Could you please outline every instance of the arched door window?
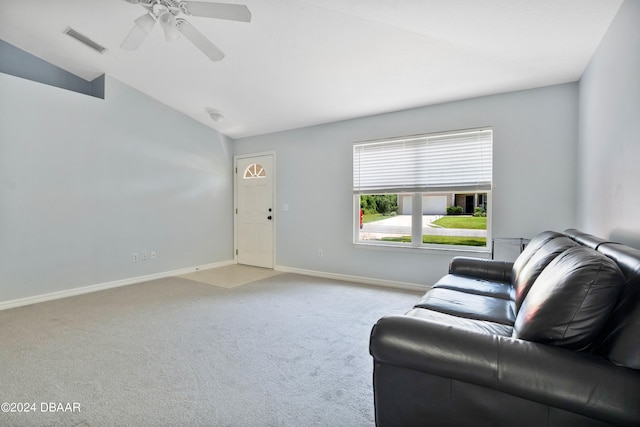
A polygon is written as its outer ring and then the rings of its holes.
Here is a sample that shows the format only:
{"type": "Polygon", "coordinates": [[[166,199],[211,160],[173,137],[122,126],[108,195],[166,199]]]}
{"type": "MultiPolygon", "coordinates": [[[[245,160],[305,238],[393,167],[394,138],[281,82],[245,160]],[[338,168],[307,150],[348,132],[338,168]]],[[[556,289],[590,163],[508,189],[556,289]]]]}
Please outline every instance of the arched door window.
{"type": "Polygon", "coordinates": [[[264,178],[266,177],[266,173],[264,169],[260,164],[255,163],[250,165],[245,169],[244,175],[244,179],[253,179],[264,178]]]}

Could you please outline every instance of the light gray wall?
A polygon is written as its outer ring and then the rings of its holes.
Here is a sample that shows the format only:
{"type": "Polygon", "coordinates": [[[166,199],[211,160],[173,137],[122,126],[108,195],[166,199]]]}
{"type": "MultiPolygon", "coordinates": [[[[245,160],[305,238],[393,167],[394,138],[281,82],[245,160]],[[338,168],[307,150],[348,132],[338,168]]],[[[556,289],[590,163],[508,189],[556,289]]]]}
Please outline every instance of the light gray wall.
{"type": "Polygon", "coordinates": [[[157,102],[114,79],[106,77],[106,100],[92,97],[0,73],[0,302],[211,263],[233,260],[232,208],[233,198],[231,141],[213,130],[157,102]],[[132,252],[157,251],[157,260],[132,263],[132,252]]]}
{"type": "Polygon", "coordinates": [[[575,191],[578,106],[578,84],[573,83],[537,89],[485,97],[242,139],[235,141],[234,153],[238,155],[273,150],[277,155],[276,262],[279,266],[418,284],[432,283],[446,272],[449,259],[459,252],[355,248],[352,242],[352,145],[354,141],[486,126],[493,126],[494,133],[493,236],[498,237],[530,237],[545,229],[561,230],[575,225],[575,191]],[[317,257],[318,248],[324,249],[324,258],[317,257]],[[290,210],[283,211],[282,204],[289,204],[290,210]]]}
{"type": "Polygon", "coordinates": [[[579,167],[577,215],[579,227],[588,232],[640,248],[640,24],[640,1],[625,0],[580,81],[579,167]]]}

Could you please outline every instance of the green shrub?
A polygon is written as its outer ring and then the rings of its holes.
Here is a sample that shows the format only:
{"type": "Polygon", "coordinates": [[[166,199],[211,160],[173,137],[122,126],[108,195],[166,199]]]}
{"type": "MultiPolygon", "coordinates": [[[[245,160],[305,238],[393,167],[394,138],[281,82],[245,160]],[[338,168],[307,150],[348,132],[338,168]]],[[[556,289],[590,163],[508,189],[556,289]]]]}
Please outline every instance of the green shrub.
{"type": "Polygon", "coordinates": [[[476,207],[474,210],[474,212],[473,216],[478,217],[486,217],[486,212],[484,208],[480,207],[476,207]]]}
{"type": "Polygon", "coordinates": [[[373,214],[377,214],[390,215],[398,210],[397,201],[397,195],[384,194],[382,195],[362,195],[360,198],[360,205],[363,210],[363,213],[368,215],[373,214]]]}
{"type": "Polygon", "coordinates": [[[461,215],[463,212],[463,208],[460,206],[448,206],[446,210],[448,216],[449,215],[461,215]]]}

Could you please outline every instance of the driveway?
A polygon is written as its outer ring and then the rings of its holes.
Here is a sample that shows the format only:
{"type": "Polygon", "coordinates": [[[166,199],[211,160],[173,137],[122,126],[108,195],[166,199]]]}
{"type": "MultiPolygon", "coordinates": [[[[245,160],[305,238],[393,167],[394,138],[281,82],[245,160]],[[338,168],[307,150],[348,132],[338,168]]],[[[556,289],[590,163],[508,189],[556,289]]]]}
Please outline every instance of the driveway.
{"type": "MultiPolygon", "coordinates": [[[[363,224],[361,231],[361,239],[366,240],[373,240],[382,237],[388,237],[411,236],[411,215],[396,215],[383,220],[363,224]]],[[[474,237],[486,237],[486,230],[460,229],[443,228],[432,223],[436,220],[442,217],[442,215],[423,215],[423,225],[423,235],[459,236],[474,237]]]]}

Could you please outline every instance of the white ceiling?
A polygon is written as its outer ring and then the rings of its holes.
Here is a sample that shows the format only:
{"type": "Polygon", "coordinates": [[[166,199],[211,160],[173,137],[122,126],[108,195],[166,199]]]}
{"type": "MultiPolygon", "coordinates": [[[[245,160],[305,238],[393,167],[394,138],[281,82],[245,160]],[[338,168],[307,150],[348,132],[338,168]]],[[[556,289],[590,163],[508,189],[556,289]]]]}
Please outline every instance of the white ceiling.
{"type": "Polygon", "coordinates": [[[138,51],[121,50],[120,45],[144,9],[122,0],[0,0],[0,38],[22,49],[89,81],[105,73],[233,138],[249,136],[472,97],[575,81],[579,79],[623,0],[222,0],[227,3],[246,4],[254,15],[251,23],[183,16],[227,54],[221,62],[212,62],[183,37],[167,43],[160,28],[156,26],[138,51]],[[102,55],[62,33],[69,26],[108,48],[102,55]],[[208,115],[205,108],[220,110],[225,118],[215,123],[208,115]]]}

